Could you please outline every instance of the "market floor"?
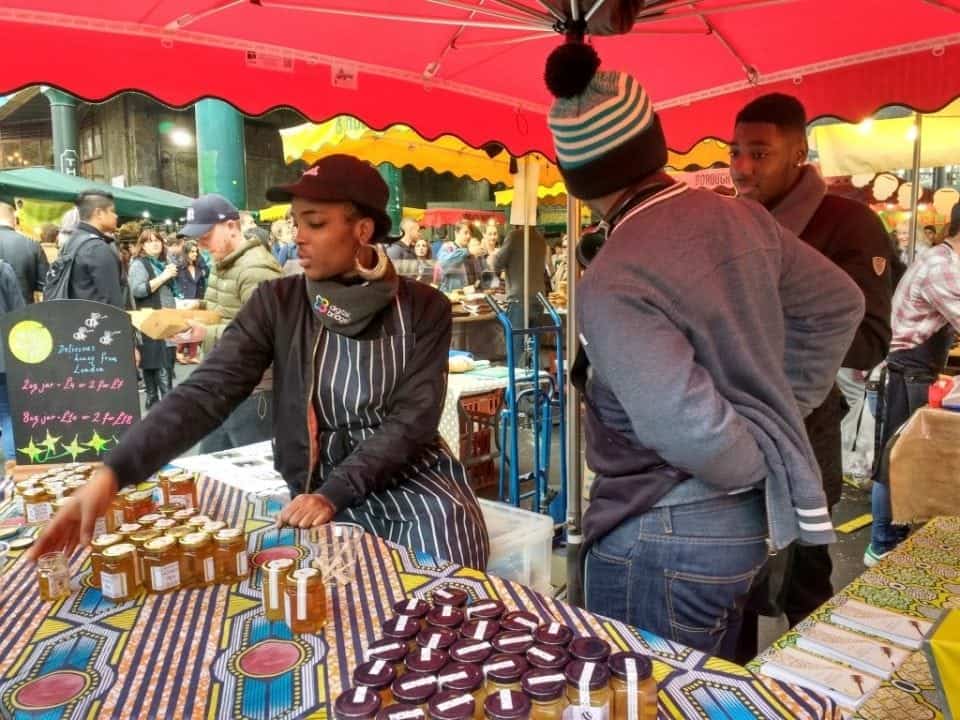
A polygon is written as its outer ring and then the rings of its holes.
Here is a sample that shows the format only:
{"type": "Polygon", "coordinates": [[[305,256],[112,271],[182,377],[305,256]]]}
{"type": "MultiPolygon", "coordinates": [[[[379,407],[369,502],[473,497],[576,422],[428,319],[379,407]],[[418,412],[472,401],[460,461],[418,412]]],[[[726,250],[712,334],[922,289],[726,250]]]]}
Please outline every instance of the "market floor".
{"type": "MultiPolygon", "coordinates": [[[[870,524],[849,533],[838,533],[838,542],[831,547],[830,551],[834,566],[832,577],[834,591],[838,592],[864,571],[862,560],[863,554],[869,541],[870,524]]],[[[845,483],[841,501],[835,509],[834,521],[837,526],[870,513],[870,492],[845,483]]],[[[760,635],[760,647],[767,647],[788,629],[785,618],[761,618],[760,635]]],[[[567,559],[566,548],[562,546],[554,549],[551,578],[553,586],[558,590],[566,587],[567,571],[567,559]]],[[[552,444],[551,485],[556,488],[559,481],[559,441],[555,430],[552,444]]],[[[532,442],[521,442],[521,467],[528,470],[531,466],[532,442]]],[[[187,378],[196,366],[188,365],[176,365],[176,383],[187,378]]],[[[141,391],[141,409],[145,413],[145,396],[141,391]]],[[[191,455],[197,453],[197,447],[184,454],[191,455]]]]}

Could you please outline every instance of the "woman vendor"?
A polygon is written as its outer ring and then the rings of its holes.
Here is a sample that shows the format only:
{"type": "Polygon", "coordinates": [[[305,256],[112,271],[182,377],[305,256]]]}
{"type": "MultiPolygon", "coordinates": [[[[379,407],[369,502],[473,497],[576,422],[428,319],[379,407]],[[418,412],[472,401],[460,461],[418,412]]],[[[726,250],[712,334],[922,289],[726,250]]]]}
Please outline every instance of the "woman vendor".
{"type": "MultiPolygon", "coordinates": [[[[128,430],[119,445],[106,456],[103,469],[56,515],[32,550],[31,557],[90,540],[95,518],[103,515],[119,487],[142,481],[216,428],[255,388],[265,370],[273,364],[275,465],[294,497],[279,515],[278,523],[304,528],[336,520],[352,521],[389,540],[470,567],[485,569],[489,544],[483,517],[462,465],[446,449],[436,432],[445,396],[447,361],[452,326],[449,302],[434,288],[398,276],[380,244],[389,234],[388,188],[373,166],[349,156],[335,155],[319,160],[294,184],[271,189],[266,196],[274,202],[291,202],[302,274],[260,284],[226,330],[217,345],[190,377],[155,406],[142,422],[128,430]]],[[[199,240],[208,243],[212,231],[199,240]]]]}

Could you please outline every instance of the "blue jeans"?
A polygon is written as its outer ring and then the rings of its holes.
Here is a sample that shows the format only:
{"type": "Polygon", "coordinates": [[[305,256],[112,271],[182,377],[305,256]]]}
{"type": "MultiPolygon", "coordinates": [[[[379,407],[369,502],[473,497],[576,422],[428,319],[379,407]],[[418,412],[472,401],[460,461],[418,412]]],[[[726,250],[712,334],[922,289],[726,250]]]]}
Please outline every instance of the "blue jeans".
{"type": "Polygon", "coordinates": [[[0,373],[0,427],[2,446],[5,458],[5,460],[16,460],[16,453],[13,432],[13,428],[7,383],[7,378],[6,373],[0,373]]]}
{"type": "Polygon", "coordinates": [[[874,482],[872,486],[872,493],[871,500],[873,520],[871,531],[871,544],[875,552],[879,554],[885,553],[893,550],[908,536],[909,526],[892,524],[892,511],[890,489],[889,483],[874,482]]]}
{"type": "Polygon", "coordinates": [[[218,429],[214,430],[201,441],[201,452],[205,454],[217,452],[268,440],[273,439],[272,390],[254,393],[240,404],[218,429]]]}
{"type": "Polygon", "coordinates": [[[631,517],[595,543],[587,554],[584,585],[587,609],[641,628],[700,651],[729,659],[734,656],[742,617],[742,607],[755,576],[768,558],[765,498],[759,489],[689,504],[652,509],[641,516],[631,517]]]}

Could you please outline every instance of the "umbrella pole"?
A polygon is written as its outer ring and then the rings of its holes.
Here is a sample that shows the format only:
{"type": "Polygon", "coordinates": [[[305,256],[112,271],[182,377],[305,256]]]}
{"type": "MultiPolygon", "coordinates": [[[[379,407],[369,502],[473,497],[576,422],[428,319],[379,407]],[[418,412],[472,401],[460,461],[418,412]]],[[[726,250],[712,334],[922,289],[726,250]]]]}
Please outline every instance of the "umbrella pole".
{"type": "Polygon", "coordinates": [[[524,329],[530,328],[530,293],[536,284],[531,282],[530,255],[530,226],[524,223],[524,247],[523,264],[524,276],[523,315],[524,329]]]}
{"type": "MultiPolygon", "coordinates": [[[[566,409],[567,511],[567,603],[582,607],[584,603],[580,558],[582,542],[581,527],[582,475],[580,394],[567,379],[566,409]]],[[[575,359],[578,340],[576,329],[576,291],[579,272],[576,255],[576,250],[580,237],[580,220],[581,202],[568,193],[567,206],[567,229],[568,235],[567,260],[567,316],[566,339],[567,377],[575,359]]]]}
{"type": "Polygon", "coordinates": [[[913,157],[911,203],[911,229],[908,256],[908,262],[912,264],[915,258],[916,250],[917,231],[919,226],[918,209],[921,190],[920,181],[920,172],[922,141],[922,115],[916,112],[915,117],[916,137],[914,138],[913,157]]]}

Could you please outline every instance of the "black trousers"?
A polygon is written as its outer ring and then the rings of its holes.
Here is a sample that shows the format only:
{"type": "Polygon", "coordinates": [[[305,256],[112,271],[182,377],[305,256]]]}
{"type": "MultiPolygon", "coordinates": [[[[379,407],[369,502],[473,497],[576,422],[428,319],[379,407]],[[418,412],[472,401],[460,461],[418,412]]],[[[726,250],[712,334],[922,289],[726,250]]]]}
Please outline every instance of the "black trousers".
{"type": "Polygon", "coordinates": [[[173,376],[170,368],[163,368],[159,369],[142,369],[146,394],[146,406],[148,409],[172,389],[173,385],[173,376]]]}

